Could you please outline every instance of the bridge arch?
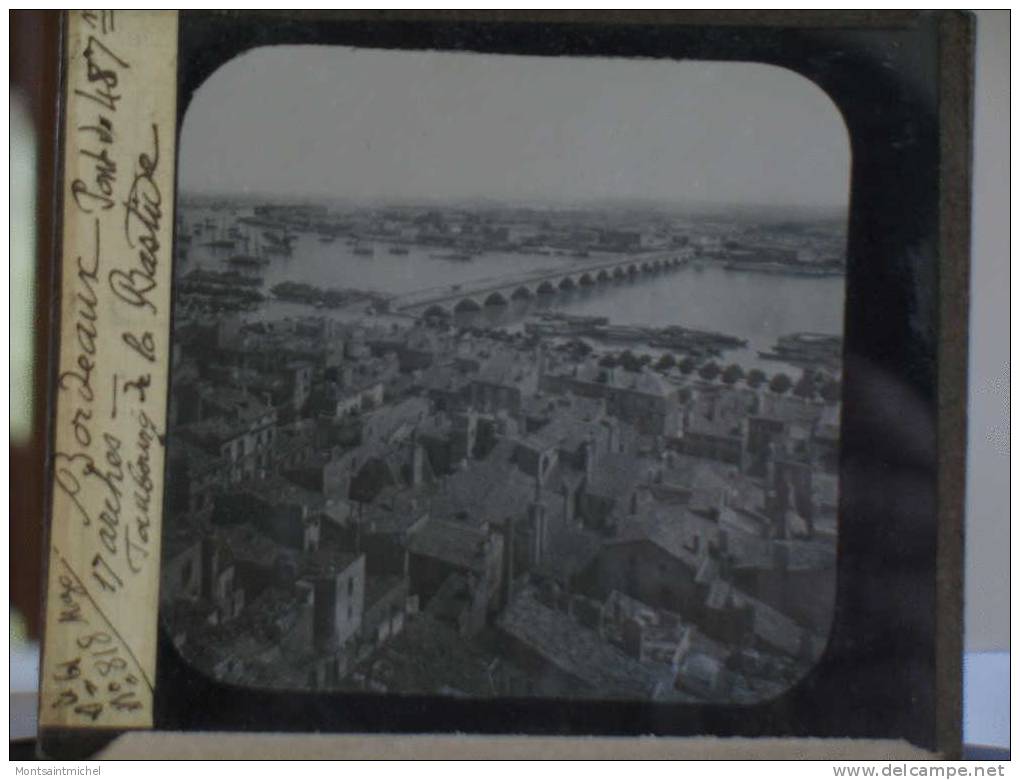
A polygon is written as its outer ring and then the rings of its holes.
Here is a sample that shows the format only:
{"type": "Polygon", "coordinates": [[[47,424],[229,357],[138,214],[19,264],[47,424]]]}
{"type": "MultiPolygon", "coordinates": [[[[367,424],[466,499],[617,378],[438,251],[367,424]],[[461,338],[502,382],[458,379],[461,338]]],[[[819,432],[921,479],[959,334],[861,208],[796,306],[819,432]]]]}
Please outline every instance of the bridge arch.
{"type": "Polygon", "coordinates": [[[475,312],[480,311],[482,307],[472,298],[463,298],[457,302],[454,308],[454,312],[475,312]]]}
{"type": "Polygon", "coordinates": [[[424,300],[411,296],[403,303],[395,302],[394,311],[417,312],[425,316],[449,316],[454,313],[479,311],[485,307],[509,305],[510,301],[528,300],[540,296],[550,296],[565,291],[633,278],[640,274],[652,274],[687,266],[690,261],[686,255],[635,258],[587,267],[581,266],[570,270],[564,269],[558,273],[540,272],[531,278],[525,278],[503,284],[498,281],[480,284],[478,290],[453,288],[448,293],[424,300]]]}
{"type": "Polygon", "coordinates": [[[422,314],[426,317],[444,317],[449,315],[449,311],[444,307],[437,303],[435,303],[426,308],[422,314]]]}

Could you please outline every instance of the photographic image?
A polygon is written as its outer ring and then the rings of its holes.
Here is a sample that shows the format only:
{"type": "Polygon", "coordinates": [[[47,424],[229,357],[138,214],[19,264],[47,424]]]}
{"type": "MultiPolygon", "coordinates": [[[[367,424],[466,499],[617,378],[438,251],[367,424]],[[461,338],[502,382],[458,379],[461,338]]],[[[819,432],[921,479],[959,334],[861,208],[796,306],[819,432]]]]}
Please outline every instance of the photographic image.
{"type": "Polygon", "coordinates": [[[825,652],[835,610],[850,142],[840,111],[820,87],[789,69],[762,63],[396,50],[317,45],[255,47],[224,63],[197,88],[182,120],[179,140],[160,623],[187,666],[218,682],[248,689],[492,699],[517,698],[749,705],[774,699],[799,684],[825,652]]]}

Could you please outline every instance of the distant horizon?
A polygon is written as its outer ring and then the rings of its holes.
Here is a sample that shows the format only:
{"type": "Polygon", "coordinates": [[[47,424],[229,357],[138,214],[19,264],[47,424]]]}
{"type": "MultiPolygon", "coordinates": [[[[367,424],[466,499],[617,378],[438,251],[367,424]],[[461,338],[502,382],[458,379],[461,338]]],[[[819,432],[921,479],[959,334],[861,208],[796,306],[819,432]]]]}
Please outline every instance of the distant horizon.
{"type": "Polygon", "coordinates": [[[594,199],[567,201],[534,199],[526,200],[497,199],[490,196],[425,199],[370,198],[362,199],[324,195],[239,192],[215,192],[179,191],[179,200],[215,200],[240,201],[255,205],[273,204],[296,205],[333,205],[353,208],[404,209],[454,208],[463,209],[550,210],[558,213],[572,211],[626,210],[660,212],[674,216],[721,216],[730,213],[771,215],[775,218],[788,217],[808,217],[814,219],[846,219],[847,207],[811,204],[797,205],[736,203],[732,204],[683,202],[642,198],[620,199],[594,199]]]}
{"type": "Polygon", "coordinates": [[[725,209],[790,210],[846,214],[849,198],[850,149],[847,131],[837,108],[819,87],[793,71],[760,63],[586,58],[552,58],[437,51],[393,51],[321,46],[274,46],[253,49],[224,64],[196,90],[180,130],[180,190],[195,196],[376,203],[528,203],[566,207],[596,204],[637,204],[701,211],[725,209]]]}

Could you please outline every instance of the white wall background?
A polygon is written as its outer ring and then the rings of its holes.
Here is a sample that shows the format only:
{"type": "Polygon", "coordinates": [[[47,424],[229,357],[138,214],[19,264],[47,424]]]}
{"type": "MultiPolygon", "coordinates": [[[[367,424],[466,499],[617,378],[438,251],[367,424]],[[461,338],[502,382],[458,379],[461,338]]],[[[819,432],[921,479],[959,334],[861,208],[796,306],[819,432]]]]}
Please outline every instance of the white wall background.
{"type": "Polygon", "coordinates": [[[1010,168],[1010,15],[1009,11],[978,11],[975,104],[973,237],[972,242],[968,459],[965,573],[965,645],[967,651],[1009,650],[1009,390],[1010,168]]]}

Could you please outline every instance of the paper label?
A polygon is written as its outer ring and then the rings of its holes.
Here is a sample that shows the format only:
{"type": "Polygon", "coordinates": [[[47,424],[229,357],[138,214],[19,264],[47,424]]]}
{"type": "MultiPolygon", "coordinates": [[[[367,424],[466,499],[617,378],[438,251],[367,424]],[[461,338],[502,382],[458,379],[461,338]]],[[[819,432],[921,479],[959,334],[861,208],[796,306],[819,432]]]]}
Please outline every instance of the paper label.
{"type": "Polygon", "coordinates": [[[169,348],[177,62],[177,13],[149,11],[75,11],[67,15],[60,293],[60,338],[52,435],[52,513],[39,718],[40,727],[151,728],[155,671],[169,348]]]}

